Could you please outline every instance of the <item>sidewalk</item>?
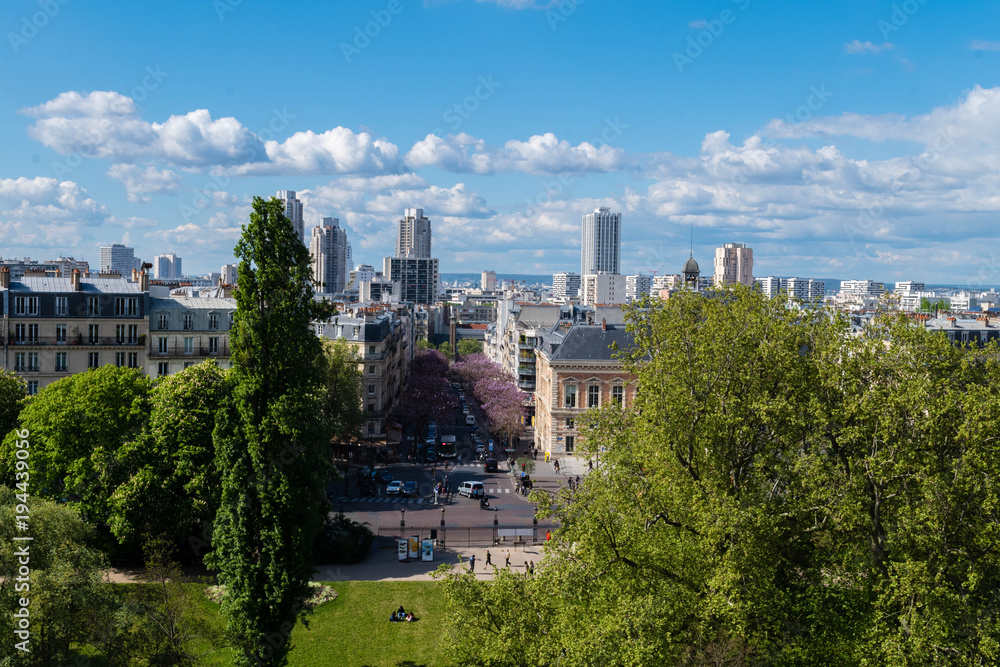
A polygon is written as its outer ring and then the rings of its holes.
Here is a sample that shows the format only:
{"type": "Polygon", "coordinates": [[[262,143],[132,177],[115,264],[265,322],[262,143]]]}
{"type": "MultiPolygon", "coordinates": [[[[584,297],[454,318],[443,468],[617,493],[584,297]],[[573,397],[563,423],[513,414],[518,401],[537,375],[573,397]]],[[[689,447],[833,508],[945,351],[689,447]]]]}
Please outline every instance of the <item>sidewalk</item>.
{"type": "MultiPolygon", "coordinates": [[[[511,554],[510,567],[513,571],[523,574],[526,570],[526,563],[531,560],[537,567],[545,552],[542,546],[525,545],[517,547],[512,543],[505,547],[435,548],[433,562],[414,561],[398,562],[396,549],[373,547],[366,559],[360,563],[352,565],[329,565],[319,566],[312,580],[317,581],[429,581],[433,579],[431,575],[441,564],[450,564],[454,570],[467,570],[470,558],[474,553],[476,560],[474,572],[479,579],[492,580],[495,567],[486,567],[486,551],[490,552],[493,564],[502,568],[505,564],[504,554],[508,548],[511,554]],[[463,563],[459,564],[460,555],[463,563]]],[[[143,568],[111,568],[107,571],[108,579],[114,583],[129,583],[138,581],[143,568]]],[[[213,573],[203,568],[184,568],[187,576],[212,577],[213,573]]]]}
{"type": "Polygon", "coordinates": [[[495,567],[486,567],[486,552],[490,552],[493,566],[505,567],[505,551],[510,548],[510,567],[514,572],[525,573],[527,561],[531,561],[537,566],[543,557],[544,547],[528,545],[516,548],[512,545],[507,547],[435,548],[433,562],[412,561],[398,562],[396,549],[373,549],[364,562],[354,565],[336,565],[320,566],[313,580],[318,581],[351,581],[355,580],[374,581],[425,581],[432,580],[431,574],[442,564],[450,564],[454,570],[467,570],[470,556],[475,555],[476,560],[474,572],[479,579],[492,580],[495,567]],[[460,555],[462,559],[462,565],[458,560],[460,555]]]}

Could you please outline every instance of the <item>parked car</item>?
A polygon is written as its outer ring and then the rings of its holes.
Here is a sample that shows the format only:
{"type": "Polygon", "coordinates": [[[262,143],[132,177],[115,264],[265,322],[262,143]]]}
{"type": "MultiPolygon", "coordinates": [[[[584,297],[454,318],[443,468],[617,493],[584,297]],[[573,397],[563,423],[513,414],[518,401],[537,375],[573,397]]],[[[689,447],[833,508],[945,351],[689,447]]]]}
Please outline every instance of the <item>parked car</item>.
{"type": "Polygon", "coordinates": [[[468,407],[463,405],[462,411],[463,409],[463,414],[468,415],[469,413],[469,411],[468,407]]]}
{"type": "Polygon", "coordinates": [[[466,416],[466,424],[468,425],[472,425],[476,423],[474,415],[468,414],[466,416]]]}
{"type": "Polygon", "coordinates": [[[417,490],[417,483],[414,481],[407,481],[403,483],[403,494],[409,496],[415,495],[417,490]]]}
{"type": "Polygon", "coordinates": [[[476,481],[467,481],[460,484],[458,491],[459,495],[471,498],[481,498],[485,497],[485,488],[482,482],[476,481]]]}
{"type": "Polygon", "coordinates": [[[498,472],[498,460],[490,458],[486,460],[484,466],[484,472],[498,472]]]}
{"type": "Polygon", "coordinates": [[[389,483],[386,490],[387,494],[393,495],[397,495],[403,492],[404,484],[402,481],[397,480],[389,483]]]}

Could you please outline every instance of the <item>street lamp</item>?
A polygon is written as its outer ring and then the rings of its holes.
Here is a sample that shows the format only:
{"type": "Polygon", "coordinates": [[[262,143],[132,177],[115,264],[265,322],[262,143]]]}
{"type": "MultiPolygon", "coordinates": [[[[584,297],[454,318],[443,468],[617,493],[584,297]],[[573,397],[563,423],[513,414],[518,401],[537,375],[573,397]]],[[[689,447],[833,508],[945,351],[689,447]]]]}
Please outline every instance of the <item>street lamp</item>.
{"type": "Polygon", "coordinates": [[[441,511],[440,530],[441,534],[439,542],[443,546],[445,543],[445,507],[441,507],[441,511]]]}
{"type": "Polygon", "coordinates": [[[405,508],[401,508],[400,510],[401,514],[401,521],[400,523],[401,529],[405,529],[405,508]]]}

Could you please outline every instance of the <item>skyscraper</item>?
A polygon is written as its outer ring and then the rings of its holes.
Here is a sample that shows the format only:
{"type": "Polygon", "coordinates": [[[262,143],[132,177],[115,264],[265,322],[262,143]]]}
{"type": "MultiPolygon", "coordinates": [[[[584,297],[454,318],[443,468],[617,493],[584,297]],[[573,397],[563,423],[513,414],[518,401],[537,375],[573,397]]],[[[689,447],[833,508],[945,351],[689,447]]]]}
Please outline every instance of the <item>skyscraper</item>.
{"type": "Polygon", "coordinates": [[[562,299],[576,297],[580,290],[581,282],[581,278],[579,274],[568,272],[560,272],[553,275],[553,297],[562,299]]]}
{"type": "Polygon", "coordinates": [[[116,272],[125,277],[130,277],[132,269],[141,267],[141,260],[134,257],[134,248],[125,246],[122,244],[113,244],[109,246],[102,246],[100,249],[100,272],[105,273],[112,272],[116,272]]]}
{"type": "Polygon", "coordinates": [[[312,259],[313,278],[316,283],[316,292],[321,293],[336,293],[344,291],[344,285],[347,245],[346,233],[339,225],[338,218],[324,217],[321,225],[312,229],[310,248],[312,259]]]}
{"type": "Polygon", "coordinates": [[[581,275],[595,274],[601,272],[615,274],[620,274],[620,239],[621,213],[612,213],[609,207],[601,207],[593,212],[583,215],[581,275]]]}
{"type": "Polygon", "coordinates": [[[155,279],[174,279],[182,276],[182,259],[174,254],[157,255],[153,261],[153,275],[155,279]]]}
{"type": "Polygon", "coordinates": [[[423,215],[423,210],[418,208],[407,208],[404,213],[404,217],[398,221],[398,232],[395,257],[403,258],[431,258],[431,231],[430,220],[423,215]]]}
{"type": "Polygon", "coordinates": [[[292,222],[299,239],[306,243],[303,213],[303,207],[301,202],[296,197],[296,191],[277,191],[277,198],[284,202],[284,213],[292,222]]]}
{"type": "Polygon", "coordinates": [[[716,249],[714,265],[714,283],[718,286],[735,283],[750,286],[754,283],[752,274],[753,264],[753,251],[742,243],[727,243],[721,248],[716,249]]]}
{"type": "Polygon", "coordinates": [[[488,270],[481,273],[481,289],[484,291],[494,291],[496,288],[497,276],[495,271],[488,270]]]}

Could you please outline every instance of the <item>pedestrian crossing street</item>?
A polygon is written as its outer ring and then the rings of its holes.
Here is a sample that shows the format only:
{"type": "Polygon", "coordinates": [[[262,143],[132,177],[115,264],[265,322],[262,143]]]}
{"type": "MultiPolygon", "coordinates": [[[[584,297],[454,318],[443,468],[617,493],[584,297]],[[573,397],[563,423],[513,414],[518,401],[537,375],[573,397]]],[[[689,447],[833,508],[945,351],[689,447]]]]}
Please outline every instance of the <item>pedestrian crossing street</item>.
{"type": "MultiPolygon", "coordinates": [[[[332,498],[331,501],[335,503],[344,503],[348,502],[376,504],[411,504],[415,505],[424,504],[434,505],[434,500],[433,496],[425,497],[409,497],[398,495],[383,495],[381,496],[357,497],[350,497],[344,496],[332,498]]],[[[487,495],[495,496],[511,493],[511,488],[486,488],[487,495]]],[[[459,498],[457,492],[452,498],[459,498]]]]}

